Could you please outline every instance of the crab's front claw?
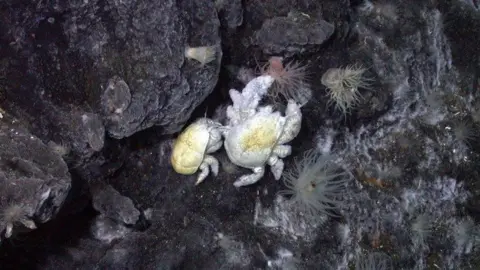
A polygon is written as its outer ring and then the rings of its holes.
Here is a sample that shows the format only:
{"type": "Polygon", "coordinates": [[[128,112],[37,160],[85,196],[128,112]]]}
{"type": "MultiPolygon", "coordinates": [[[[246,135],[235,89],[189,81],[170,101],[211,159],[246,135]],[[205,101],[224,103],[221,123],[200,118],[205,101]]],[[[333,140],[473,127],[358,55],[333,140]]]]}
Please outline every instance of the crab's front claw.
{"type": "Polygon", "coordinates": [[[263,167],[257,167],[253,169],[253,174],[246,175],[242,176],[236,181],[234,182],[234,186],[238,188],[239,187],[253,184],[257,182],[263,177],[265,172],[265,168],[263,167]]]}
{"type": "Polygon", "coordinates": [[[300,115],[301,117],[301,112],[300,105],[292,99],[290,99],[289,98],[287,107],[285,113],[285,114],[287,117],[296,115],[300,115]]]}
{"type": "Polygon", "coordinates": [[[281,159],[277,156],[271,156],[268,161],[268,163],[270,166],[270,170],[274,176],[275,180],[279,180],[280,179],[284,169],[284,163],[282,159],[281,159]]]}
{"type": "Polygon", "coordinates": [[[290,155],[292,151],[292,147],[289,145],[278,145],[273,149],[273,153],[279,157],[280,158],[285,158],[290,155]]]}
{"type": "Polygon", "coordinates": [[[289,100],[285,113],[285,117],[286,119],[284,127],[284,131],[282,135],[281,135],[279,139],[278,144],[284,144],[289,142],[295,138],[299,133],[301,128],[302,118],[302,114],[299,106],[294,100],[289,100]]]}
{"type": "Polygon", "coordinates": [[[258,110],[260,113],[269,114],[273,113],[273,107],[270,105],[265,106],[258,109],[260,110],[258,110]]]}
{"type": "Polygon", "coordinates": [[[209,155],[205,155],[204,159],[199,168],[201,171],[198,175],[195,185],[202,183],[209,174],[211,168],[212,173],[216,176],[218,175],[219,169],[219,164],[218,160],[214,157],[209,155]]]}
{"type": "Polygon", "coordinates": [[[279,180],[281,177],[283,173],[284,167],[284,163],[280,158],[275,165],[271,166],[270,169],[272,173],[274,176],[275,180],[279,180]]]}

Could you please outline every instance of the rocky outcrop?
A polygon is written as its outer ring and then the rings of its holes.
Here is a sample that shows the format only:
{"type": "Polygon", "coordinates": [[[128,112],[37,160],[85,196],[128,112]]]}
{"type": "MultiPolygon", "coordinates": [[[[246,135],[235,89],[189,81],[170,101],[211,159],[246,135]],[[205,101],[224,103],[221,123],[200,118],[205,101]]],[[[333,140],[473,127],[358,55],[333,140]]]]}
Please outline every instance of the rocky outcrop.
{"type": "Polygon", "coordinates": [[[61,156],[53,149],[45,144],[23,127],[17,120],[2,114],[0,121],[0,221],[0,239],[14,237],[19,232],[36,229],[38,225],[46,222],[54,218],[61,208],[67,196],[71,186],[71,181],[67,166],[61,156]]]}

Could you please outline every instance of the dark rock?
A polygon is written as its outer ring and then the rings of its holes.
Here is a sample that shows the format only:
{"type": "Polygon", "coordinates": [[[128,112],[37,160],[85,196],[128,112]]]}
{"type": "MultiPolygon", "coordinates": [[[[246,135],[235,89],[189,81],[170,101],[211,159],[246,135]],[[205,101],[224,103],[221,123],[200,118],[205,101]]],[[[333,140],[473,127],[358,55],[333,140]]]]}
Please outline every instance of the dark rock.
{"type": "Polygon", "coordinates": [[[62,206],[70,188],[70,175],[66,165],[61,156],[53,151],[39,139],[30,133],[15,120],[4,114],[0,120],[0,218],[0,228],[1,234],[0,238],[9,237],[20,229],[35,229],[38,224],[44,223],[54,218],[62,206]]]}
{"type": "Polygon", "coordinates": [[[92,201],[93,207],[103,215],[110,218],[122,223],[129,225],[135,224],[139,219],[140,213],[135,207],[132,200],[122,195],[112,187],[108,185],[104,187],[96,187],[92,188],[92,201]]]}
{"type": "Polygon", "coordinates": [[[480,13],[478,3],[476,8],[468,1],[440,1],[441,2],[447,2],[439,6],[445,15],[445,32],[452,44],[452,55],[454,63],[462,69],[472,70],[479,69],[480,63],[480,47],[478,43],[480,39],[480,13]],[[458,40],[462,40],[462,42],[455,42],[458,40]]]}
{"type": "Polygon", "coordinates": [[[218,11],[222,24],[227,26],[227,29],[234,30],[243,23],[243,9],[241,0],[217,0],[216,3],[216,7],[218,11]]]}
{"type": "MultiPolygon", "coordinates": [[[[130,89],[126,83],[119,76],[114,76],[111,80],[110,78],[108,85],[103,94],[102,99],[102,105],[105,111],[106,115],[121,115],[126,108],[130,105],[132,96],[131,97],[130,89]]],[[[117,121],[120,121],[121,116],[119,116],[117,121]]]]}
{"type": "Polygon", "coordinates": [[[97,267],[101,269],[136,269],[140,268],[145,269],[177,269],[182,268],[182,264],[185,258],[186,247],[168,239],[160,239],[144,233],[136,233],[131,235],[108,250],[105,255],[100,261],[97,267]]]}
{"type": "MultiPolygon", "coordinates": [[[[102,142],[92,137],[89,131],[80,130],[75,121],[85,114],[98,114],[102,116],[107,131],[112,137],[123,138],[155,125],[163,128],[161,133],[170,134],[179,130],[188,119],[193,111],[213,89],[216,83],[222,54],[218,48],[215,61],[201,69],[194,60],[185,60],[184,53],[186,46],[219,46],[219,24],[213,2],[143,1],[137,4],[109,1],[102,3],[95,1],[72,1],[57,3],[53,1],[44,1],[39,3],[15,2],[1,2],[2,39],[0,72],[2,93],[1,105],[6,110],[29,123],[34,133],[43,139],[49,139],[72,148],[74,154],[86,159],[101,148],[102,142]],[[83,140],[94,144],[84,145],[83,140]]],[[[95,135],[102,131],[95,125],[95,135]]]]}
{"type": "Polygon", "coordinates": [[[92,236],[96,239],[102,241],[106,243],[110,243],[115,240],[124,238],[131,230],[126,227],[121,223],[117,220],[112,219],[108,217],[102,215],[97,217],[92,221],[91,232],[92,236]]]}
{"type": "Polygon", "coordinates": [[[334,31],[334,25],[321,19],[313,17],[304,13],[293,11],[286,17],[277,17],[266,20],[263,24],[261,29],[256,32],[255,37],[255,44],[260,46],[265,54],[283,54],[289,56],[307,51],[314,46],[321,45],[330,38],[334,31]]]}

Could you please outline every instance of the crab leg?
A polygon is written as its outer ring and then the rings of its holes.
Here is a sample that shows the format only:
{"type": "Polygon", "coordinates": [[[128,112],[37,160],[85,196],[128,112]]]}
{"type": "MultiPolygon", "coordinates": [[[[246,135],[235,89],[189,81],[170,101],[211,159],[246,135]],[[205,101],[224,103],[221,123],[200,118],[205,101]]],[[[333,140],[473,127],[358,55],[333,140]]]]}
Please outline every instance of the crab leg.
{"type": "Polygon", "coordinates": [[[254,174],[246,175],[245,175],[241,177],[236,181],[234,182],[234,186],[238,188],[239,187],[243,186],[250,185],[257,182],[258,181],[263,177],[265,172],[265,168],[263,167],[256,167],[252,169],[253,173],[254,174]]]}
{"type": "Polygon", "coordinates": [[[199,168],[201,171],[198,176],[195,185],[197,185],[204,181],[204,180],[208,175],[210,172],[210,167],[212,172],[216,177],[218,175],[219,169],[219,164],[218,160],[214,157],[209,155],[205,155],[204,159],[199,168]]]}
{"type": "Polygon", "coordinates": [[[284,158],[290,155],[291,153],[291,146],[289,145],[278,145],[273,149],[273,153],[277,155],[280,158],[284,158]]]}
{"type": "Polygon", "coordinates": [[[278,159],[280,158],[276,155],[272,155],[268,160],[267,162],[270,166],[270,169],[271,171],[274,176],[275,180],[279,180],[283,172],[284,168],[284,163],[282,159],[278,159]]]}

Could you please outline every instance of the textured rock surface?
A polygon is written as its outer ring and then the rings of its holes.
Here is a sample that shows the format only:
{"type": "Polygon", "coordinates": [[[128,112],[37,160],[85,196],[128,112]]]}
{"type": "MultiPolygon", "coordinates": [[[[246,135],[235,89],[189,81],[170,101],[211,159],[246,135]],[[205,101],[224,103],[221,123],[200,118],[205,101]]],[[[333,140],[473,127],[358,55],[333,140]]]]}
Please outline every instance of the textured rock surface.
{"type": "Polygon", "coordinates": [[[54,218],[64,203],[70,188],[70,175],[66,164],[59,154],[55,152],[36,137],[31,134],[16,120],[4,114],[0,120],[0,224],[0,241],[6,237],[16,237],[17,232],[23,229],[35,229],[39,224],[44,223],[54,218]]]}
{"type": "MultiPolygon", "coordinates": [[[[2,80],[2,106],[33,125],[33,131],[41,137],[57,137],[58,143],[73,144],[69,146],[83,158],[88,158],[101,144],[90,146],[79,142],[89,141],[88,131],[81,130],[81,123],[70,123],[88,112],[101,118],[109,135],[115,138],[123,138],[155,125],[162,128],[161,133],[168,134],[178,131],[189,118],[192,112],[210,93],[217,82],[221,53],[218,28],[219,24],[213,3],[182,1],[141,1],[125,3],[120,1],[45,1],[38,3],[4,1],[1,5],[2,43],[2,61],[0,67],[0,76],[2,80]],[[185,60],[184,55],[185,46],[214,46],[218,48],[215,61],[202,68],[193,60],[185,60]]],[[[101,129],[96,129],[95,134],[100,134],[101,129]]]]}
{"type": "Polygon", "coordinates": [[[241,0],[234,0],[228,1],[224,0],[216,1],[216,6],[220,20],[222,21],[222,25],[227,27],[228,30],[234,30],[243,23],[243,9],[241,0]]]}
{"type": "Polygon", "coordinates": [[[132,201],[127,197],[123,196],[111,186],[107,186],[103,187],[96,187],[91,191],[92,195],[92,207],[106,217],[110,218],[117,221],[128,225],[132,225],[136,223],[139,219],[140,213],[135,207],[132,201]]]}
{"type": "Polygon", "coordinates": [[[334,31],[333,25],[319,18],[310,17],[308,14],[297,12],[291,12],[285,17],[277,17],[267,20],[263,23],[262,28],[255,33],[256,44],[260,46],[266,54],[283,54],[289,56],[307,51],[316,45],[321,45],[330,38],[334,31]]]}
{"type": "MultiPolygon", "coordinates": [[[[62,2],[42,1],[31,5],[12,1],[3,2],[0,78],[1,108],[19,115],[31,131],[69,161],[72,177],[71,199],[63,214],[17,239],[2,242],[0,260],[4,269],[220,269],[360,269],[361,264],[372,270],[382,262],[395,269],[477,269],[480,202],[478,125],[480,117],[478,28],[480,13],[474,1],[372,1],[305,0],[251,1],[72,1],[62,2]],[[243,89],[243,83],[235,78],[248,78],[259,65],[270,57],[265,51],[309,64],[312,99],[301,109],[304,116],[301,133],[292,143],[293,155],[285,159],[285,171],[291,170],[304,151],[314,149],[333,156],[335,163],[355,177],[344,187],[337,210],[338,217],[306,215],[278,191],[286,189],[285,185],[268,174],[255,185],[237,189],[231,184],[248,171],[233,165],[222,150],[214,154],[222,164],[218,177],[209,177],[200,186],[194,186],[196,176],[183,176],[175,173],[168,162],[174,137],[167,135],[181,128],[194,109],[193,118],[215,111],[215,117],[222,120],[222,110],[230,101],[227,94],[230,88],[243,89]],[[363,98],[350,115],[346,116],[330,107],[320,78],[326,70],[354,64],[367,66],[366,76],[373,79],[369,89],[359,89],[363,98]],[[336,29],[327,41],[302,45],[293,39],[270,39],[268,43],[258,43],[258,35],[266,24],[298,15],[288,26],[309,22],[309,18],[323,20],[336,29]],[[183,57],[183,47],[219,44],[222,38],[217,61],[202,68],[195,61],[183,57]],[[216,90],[198,107],[215,85],[221,50],[223,68],[216,90]],[[218,20],[222,25],[218,34],[218,20]]],[[[37,171],[46,171],[47,165],[41,163],[37,171]]],[[[290,30],[282,28],[274,33],[290,30]]]]}

